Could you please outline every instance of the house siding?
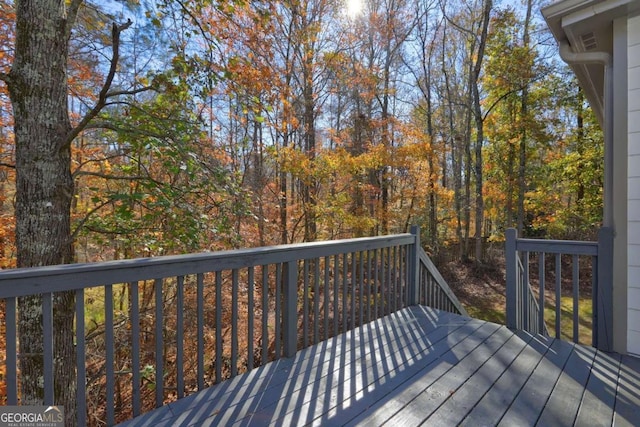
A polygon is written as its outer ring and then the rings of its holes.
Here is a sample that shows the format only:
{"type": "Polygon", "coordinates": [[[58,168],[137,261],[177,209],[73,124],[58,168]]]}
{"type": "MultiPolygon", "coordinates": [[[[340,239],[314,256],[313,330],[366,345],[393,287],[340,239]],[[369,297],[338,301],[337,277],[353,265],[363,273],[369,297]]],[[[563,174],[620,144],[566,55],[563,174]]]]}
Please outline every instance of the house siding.
{"type": "Polygon", "coordinates": [[[628,240],[628,250],[627,254],[628,262],[628,276],[627,348],[628,352],[640,355],[640,16],[629,18],[627,39],[628,97],[628,188],[627,218],[628,222],[627,234],[628,240]]]}

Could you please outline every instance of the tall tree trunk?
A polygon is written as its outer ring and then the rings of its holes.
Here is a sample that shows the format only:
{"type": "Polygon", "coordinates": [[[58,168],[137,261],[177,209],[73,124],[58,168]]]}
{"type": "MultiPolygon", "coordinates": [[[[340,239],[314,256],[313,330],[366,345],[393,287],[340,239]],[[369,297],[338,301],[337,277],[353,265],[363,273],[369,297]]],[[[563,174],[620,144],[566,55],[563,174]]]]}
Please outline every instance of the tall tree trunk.
{"type": "MultiPolygon", "coordinates": [[[[18,268],[71,263],[73,256],[70,223],[70,210],[73,193],[73,182],[70,170],[71,153],[68,138],[72,130],[68,113],[67,62],[70,33],[80,2],[75,0],[67,8],[64,0],[16,1],[16,31],[15,56],[9,76],[2,76],[8,85],[14,114],[14,130],[16,150],[16,239],[18,268]]],[[[19,318],[21,389],[21,404],[43,404],[44,391],[42,380],[44,364],[43,327],[43,309],[41,296],[32,296],[19,299],[19,318]]],[[[74,306],[74,294],[69,292],[54,295],[53,302],[54,323],[54,399],[56,404],[65,404],[66,425],[74,424],[76,410],[74,336],[73,330],[74,306]]]]}
{"type": "MultiPolygon", "coordinates": [[[[580,160],[578,168],[579,175],[581,178],[584,163],[581,158],[584,156],[584,138],[585,134],[584,123],[584,111],[583,107],[584,95],[582,88],[578,86],[577,102],[576,109],[577,145],[577,150],[580,160]]],[[[583,202],[586,190],[584,179],[579,179],[576,199],[576,203],[579,207],[583,202]]]]}
{"type": "Polygon", "coordinates": [[[485,0],[483,12],[482,29],[479,42],[477,55],[473,72],[474,82],[473,86],[474,112],[476,124],[475,167],[475,196],[476,200],[475,237],[476,241],[475,252],[475,257],[477,261],[482,261],[483,257],[483,243],[482,239],[484,218],[483,179],[483,172],[482,149],[484,138],[484,118],[482,114],[479,89],[478,85],[480,76],[488,32],[488,28],[492,7],[492,0],[485,0]]]}
{"type": "MultiPolygon", "coordinates": [[[[303,64],[303,73],[304,85],[303,89],[304,107],[304,150],[313,168],[315,157],[316,143],[314,87],[313,86],[314,47],[313,43],[305,43],[305,56],[303,64]]],[[[316,185],[316,180],[312,170],[312,175],[302,183],[303,200],[305,215],[305,226],[304,241],[315,241],[317,237],[317,225],[316,212],[317,208],[316,185]]]]}
{"type": "MultiPolygon", "coordinates": [[[[529,89],[528,84],[525,84],[522,90],[521,105],[521,117],[522,123],[521,127],[519,169],[518,182],[519,186],[518,197],[518,235],[523,236],[525,217],[525,211],[524,204],[526,189],[526,169],[528,136],[527,132],[529,89]]],[[[529,49],[530,40],[529,31],[532,9],[532,0],[528,0],[526,14],[524,23],[523,46],[525,49],[529,49]]]]}

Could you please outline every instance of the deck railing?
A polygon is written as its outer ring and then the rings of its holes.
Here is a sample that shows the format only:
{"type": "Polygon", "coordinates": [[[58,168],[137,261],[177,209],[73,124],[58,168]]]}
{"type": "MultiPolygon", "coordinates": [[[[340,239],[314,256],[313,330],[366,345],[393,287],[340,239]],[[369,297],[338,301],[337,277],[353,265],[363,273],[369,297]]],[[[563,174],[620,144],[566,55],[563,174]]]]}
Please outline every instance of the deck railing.
{"type": "Polygon", "coordinates": [[[112,425],[281,357],[291,357],[298,350],[413,304],[419,303],[462,314],[466,313],[420,246],[419,231],[416,227],[411,233],[379,237],[297,244],[222,252],[0,271],[0,299],[4,300],[6,327],[5,379],[7,405],[20,404],[19,338],[17,332],[18,298],[41,294],[43,310],[44,372],[44,405],[63,404],[54,397],[53,317],[52,302],[56,292],[75,292],[75,324],[78,425],[103,424],[112,425]]]}
{"type": "Polygon", "coordinates": [[[549,335],[548,320],[552,324],[550,328],[557,338],[569,337],[575,342],[581,342],[581,304],[586,303],[581,296],[581,287],[591,294],[590,306],[582,312],[591,312],[591,335],[589,344],[603,350],[612,350],[612,271],[613,233],[610,228],[600,228],[598,242],[566,241],[518,238],[516,230],[508,229],[506,235],[506,307],[507,327],[549,335]],[[571,271],[570,286],[563,287],[563,261],[567,261],[571,271]],[[554,269],[551,281],[548,277],[547,254],[552,254],[554,269]],[[580,279],[581,261],[592,267],[584,279],[580,279]],[[562,320],[568,316],[572,323],[569,333],[563,327],[562,320]],[[545,306],[550,312],[549,319],[545,318],[545,306]],[[530,267],[537,262],[537,270],[530,267]],[[571,302],[563,305],[563,300],[571,302]]]}

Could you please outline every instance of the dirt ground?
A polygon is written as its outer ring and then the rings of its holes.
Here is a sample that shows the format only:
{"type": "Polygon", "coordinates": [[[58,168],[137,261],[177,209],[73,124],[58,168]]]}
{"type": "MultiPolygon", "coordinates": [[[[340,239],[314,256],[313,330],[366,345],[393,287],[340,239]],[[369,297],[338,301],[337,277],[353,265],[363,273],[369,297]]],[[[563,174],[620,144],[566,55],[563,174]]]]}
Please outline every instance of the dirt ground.
{"type": "Polygon", "coordinates": [[[504,260],[498,258],[487,264],[479,266],[473,261],[450,261],[438,266],[438,268],[446,281],[472,317],[503,324],[505,323],[505,271],[504,260]]]}

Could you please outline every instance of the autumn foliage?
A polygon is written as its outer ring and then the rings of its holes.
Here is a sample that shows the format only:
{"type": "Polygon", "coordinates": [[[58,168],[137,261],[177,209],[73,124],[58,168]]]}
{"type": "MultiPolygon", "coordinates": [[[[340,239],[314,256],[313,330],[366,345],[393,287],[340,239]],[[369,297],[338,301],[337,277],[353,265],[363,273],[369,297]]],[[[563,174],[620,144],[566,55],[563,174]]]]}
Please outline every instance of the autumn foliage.
{"type": "MultiPolygon", "coordinates": [[[[70,120],[76,125],[96,101],[110,66],[111,23],[131,20],[134,24],[123,31],[120,58],[107,105],[71,143],[71,172],[75,186],[71,211],[75,261],[88,262],[403,232],[418,224],[431,255],[454,243],[464,259],[475,241],[502,240],[505,228],[518,226],[525,235],[581,238],[591,236],[601,222],[602,135],[575,82],[541,44],[529,42],[523,33],[524,12],[498,3],[490,8],[486,45],[481,51],[477,45],[486,2],[444,1],[442,7],[402,0],[395,2],[369,1],[358,16],[347,17],[342,3],[331,0],[288,0],[281,2],[121,2],[107,9],[97,2],[82,6],[71,38],[68,67],[70,120]],[[484,59],[477,83],[482,122],[474,118],[470,74],[482,51],[484,59]]],[[[0,82],[0,269],[15,267],[15,154],[12,112],[6,85],[0,82]]],[[[90,312],[88,323],[90,393],[102,394],[103,317],[90,312]]],[[[13,58],[14,2],[0,0],[0,73],[7,74],[13,58]]],[[[532,37],[547,38],[536,19],[526,22],[532,37]]],[[[127,308],[128,290],[124,286],[118,293],[123,313],[127,308]]],[[[92,409],[97,426],[105,408],[101,401],[92,409]]],[[[152,342],[144,344],[147,360],[151,364],[152,342]]],[[[142,284],[142,299],[149,297],[151,284],[142,284]]],[[[125,340],[128,326],[123,324],[116,339],[125,340]]],[[[153,394],[150,383],[143,393],[149,400],[153,394]]],[[[130,390],[121,389],[117,399],[125,399],[130,390]]],[[[127,358],[125,347],[115,357],[127,358]]]]}

